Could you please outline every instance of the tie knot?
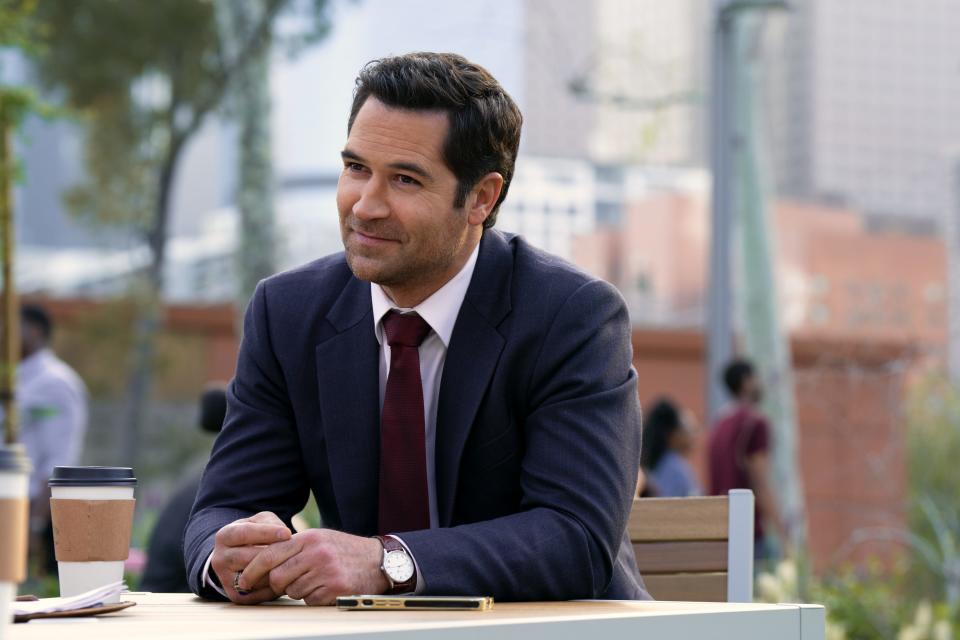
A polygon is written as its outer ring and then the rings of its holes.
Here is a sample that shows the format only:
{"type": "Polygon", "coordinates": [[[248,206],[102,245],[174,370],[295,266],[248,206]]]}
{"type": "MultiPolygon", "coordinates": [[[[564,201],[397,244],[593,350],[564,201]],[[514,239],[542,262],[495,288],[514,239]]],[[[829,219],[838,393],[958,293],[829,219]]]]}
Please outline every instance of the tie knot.
{"type": "Polygon", "coordinates": [[[383,326],[387,336],[388,344],[392,347],[400,346],[413,347],[419,347],[432,328],[417,313],[401,314],[391,310],[383,318],[383,326]]]}

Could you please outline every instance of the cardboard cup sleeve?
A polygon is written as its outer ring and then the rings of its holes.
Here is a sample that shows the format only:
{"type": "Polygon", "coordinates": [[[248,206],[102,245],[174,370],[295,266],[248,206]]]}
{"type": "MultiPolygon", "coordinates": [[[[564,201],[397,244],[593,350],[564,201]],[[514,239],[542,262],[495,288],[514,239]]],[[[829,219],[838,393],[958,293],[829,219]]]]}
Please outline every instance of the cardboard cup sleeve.
{"type": "Polygon", "coordinates": [[[120,561],[128,559],[135,503],[135,499],[115,500],[85,500],[51,499],[50,503],[54,532],[55,554],[58,562],[120,561]]]}
{"type": "Polygon", "coordinates": [[[7,582],[20,583],[26,578],[26,570],[29,503],[25,497],[20,499],[0,499],[0,582],[7,582]]]}

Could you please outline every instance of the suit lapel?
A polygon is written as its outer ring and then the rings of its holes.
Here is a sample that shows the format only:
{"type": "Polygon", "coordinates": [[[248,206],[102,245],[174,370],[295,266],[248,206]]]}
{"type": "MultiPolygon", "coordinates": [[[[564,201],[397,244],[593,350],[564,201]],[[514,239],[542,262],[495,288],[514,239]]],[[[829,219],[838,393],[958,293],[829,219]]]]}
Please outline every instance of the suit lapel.
{"type": "Polygon", "coordinates": [[[439,522],[440,526],[450,526],[461,458],[468,435],[505,343],[504,337],[498,332],[497,327],[510,310],[510,285],[513,262],[510,247],[500,232],[489,230],[484,233],[474,273],[455,325],[444,363],[437,413],[436,444],[436,484],[439,522]]]}
{"type": "Polygon", "coordinates": [[[373,329],[369,284],[351,277],[340,296],[326,317],[337,333],[316,347],[319,401],[331,479],[343,530],[364,535],[376,533],[377,515],[380,440],[379,435],[379,347],[373,329]]]}

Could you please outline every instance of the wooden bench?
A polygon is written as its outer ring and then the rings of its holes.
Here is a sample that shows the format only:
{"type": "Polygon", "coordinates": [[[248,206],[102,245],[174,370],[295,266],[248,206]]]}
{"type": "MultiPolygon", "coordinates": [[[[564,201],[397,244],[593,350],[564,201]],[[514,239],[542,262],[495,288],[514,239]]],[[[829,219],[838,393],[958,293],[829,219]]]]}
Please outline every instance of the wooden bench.
{"type": "Polygon", "coordinates": [[[635,500],[627,529],[635,551],[640,572],[652,597],[658,600],[713,602],[751,602],[753,598],[754,497],[751,490],[732,490],[728,496],[681,498],[647,498],[635,500]]]}

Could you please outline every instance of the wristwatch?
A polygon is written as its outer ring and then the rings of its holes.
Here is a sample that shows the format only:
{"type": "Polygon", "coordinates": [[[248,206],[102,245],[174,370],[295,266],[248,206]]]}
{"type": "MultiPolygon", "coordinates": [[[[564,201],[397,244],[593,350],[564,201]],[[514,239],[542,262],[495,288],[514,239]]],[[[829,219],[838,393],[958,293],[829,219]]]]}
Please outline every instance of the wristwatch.
{"type": "Polygon", "coordinates": [[[410,593],[415,591],[417,580],[415,566],[413,560],[401,542],[392,536],[375,536],[381,543],[384,550],[380,569],[390,585],[385,594],[390,595],[410,593]]]}

